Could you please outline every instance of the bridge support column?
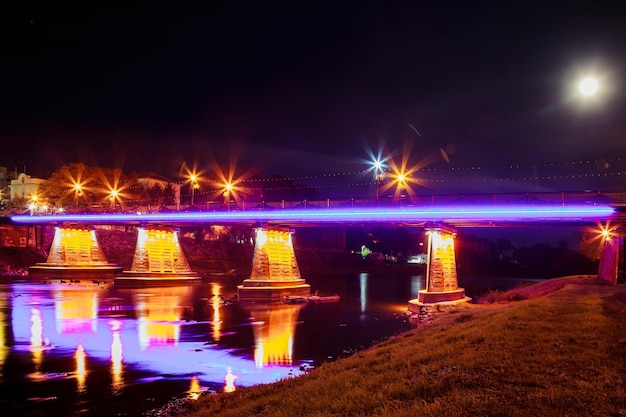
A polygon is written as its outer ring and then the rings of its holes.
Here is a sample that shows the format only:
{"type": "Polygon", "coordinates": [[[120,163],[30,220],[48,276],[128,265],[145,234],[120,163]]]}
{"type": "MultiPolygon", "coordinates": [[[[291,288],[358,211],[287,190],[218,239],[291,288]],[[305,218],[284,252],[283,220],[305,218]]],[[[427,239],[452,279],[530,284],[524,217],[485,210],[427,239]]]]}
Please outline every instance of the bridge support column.
{"type": "Polygon", "coordinates": [[[115,280],[116,286],[135,287],[182,285],[202,282],[197,273],[192,271],[188,263],[178,240],[178,231],[172,228],[155,226],[147,228],[143,227],[137,227],[137,241],[131,269],[123,272],[115,280]]]}
{"type": "Polygon", "coordinates": [[[29,268],[29,276],[53,278],[88,278],[111,279],[122,270],[121,266],[107,262],[104,253],[98,243],[94,227],[82,225],[64,225],[55,228],[55,233],[47,259],[45,263],[39,263],[29,268]]]}
{"type": "Polygon", "coordinates": [[[301,276],[293,248],[292,237],[293,231],[285,228],[273,227],[260,227],[255,230],[255,247],[252,265],[251,277],[238,286],[238,296],[240,300],[271,301],[278,301],[290,296],[310,296],[310,287],[301,276]]]}
{"type": "Polygon", "coordinates": [[[409,310],[420,314],[422,306],[432,304],[453,303],[470,301],[470,298],[466,297],[464,289],[458,287],[454,244],[455,232],[451,229],[441,226],[427,227],[428,235],[428,244],[426,278],[426,289],[418,291],[418,298],[409,301],[409,310]]]}

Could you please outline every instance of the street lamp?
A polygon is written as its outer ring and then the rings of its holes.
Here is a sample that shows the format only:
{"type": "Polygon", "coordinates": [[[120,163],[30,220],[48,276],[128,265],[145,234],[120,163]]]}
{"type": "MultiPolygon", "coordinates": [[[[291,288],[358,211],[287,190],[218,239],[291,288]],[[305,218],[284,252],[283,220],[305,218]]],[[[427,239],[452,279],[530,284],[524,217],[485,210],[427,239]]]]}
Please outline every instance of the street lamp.
{"type": "Polygon", "coordinates": [[[119,192],[115,189],[111,189],[109,199],[111,203],[111,209],[114,210],[115,210],[116,199],[118,198],[119,192]]]}
{"type": "Polygon", "coordinates": [[[229,211],[231,210],[230,203],[230,195],[233,189],[233,184],[229,182],[227,182],[224,186],[225,190],[224,194],[226,201],[227,206],[229,211]]]}
{"type": "Polygon", "coordinates": [[[189,178],[191,187],[191,206],[195,205],[194,204],[194,199],[195,189],[199,188],[198,180],[199,180],[198,176],[195,174],[191,174],[189,178]]]}
{"type": "Polygon", "coordinates": [[[373,161],[373,167],[375,175],[376,197],[376,202],[378,205],[379,199],[379,188],[382,177],[382,171],[383,167],[382,162],[379,160],[381,159],[377,159],[373,161]]]}
{"type": "Polygon", "coordinates": [[[82,197],[82,185],[79,183],[75,183],[73,189],[74,187],[75,201],[75,206],[78,206],[78,199],[81,195],[82,197]]]}
{"type": "Polygon", "coordinates": [[[396,179],[398,183],[399,193],[399,198],[400,206],[402,206],[402,202],[403,190],[405,184],[406,178],[405,174],[401,173],[399,173],[396,179]]]}

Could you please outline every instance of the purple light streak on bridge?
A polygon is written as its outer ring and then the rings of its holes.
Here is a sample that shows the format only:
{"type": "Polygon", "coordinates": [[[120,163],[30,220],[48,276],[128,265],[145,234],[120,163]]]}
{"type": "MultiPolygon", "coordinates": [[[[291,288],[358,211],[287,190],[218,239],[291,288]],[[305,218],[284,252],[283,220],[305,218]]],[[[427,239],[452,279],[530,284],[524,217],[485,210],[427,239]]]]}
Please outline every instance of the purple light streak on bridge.
{"type": "Polygon", "coordinates": [[[567,206],[557,205],[523,206],[454,206],[419,208],[362,208],[354,207],[342,209],[295,209],[259,211],[150,213],[144,214],[73,214],[38,216],[19,215],[10,217],[15,224],[46,224],[69,223],[104,224],[140,224],[149,223],[172,224],[190,224],[199,223],[222,224],[249,223],[280,223],[292,225],[303,224],[327,224],[350,223],[371,224],[384,223],[399,224],[429,222],[469,223],[474,222],[512,222],[516,223],[533,222],[593,221],[606,220],[614,214],[614,208],[607,206],[572,205],[567,206]]]}

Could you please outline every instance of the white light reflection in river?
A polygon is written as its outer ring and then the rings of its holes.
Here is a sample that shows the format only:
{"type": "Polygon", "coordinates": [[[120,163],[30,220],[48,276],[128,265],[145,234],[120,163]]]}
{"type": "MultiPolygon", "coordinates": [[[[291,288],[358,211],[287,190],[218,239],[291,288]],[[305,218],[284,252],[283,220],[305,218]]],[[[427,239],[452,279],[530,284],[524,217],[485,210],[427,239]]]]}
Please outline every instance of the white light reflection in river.
{"type": "Polygon", "coordinates": [[[232,374],[232,370],[229,368],[225,377],[225,381],[224,392],[234,392],[236,388],[234,382],[236,378],[238,378],[236,375],[232,374]]]}
{"type": "Polygon", "coordinates": [[[30,342],[30,349],[32,353],[32,358],[35,371],[36,372],[40,371],[41,369],[43,346],[43,323],[40,310],[36,308],[31,308],[31,319],[30,335],[31,333],[30,342]]]}
{"type": "Polygon", "coordinates": [[[367,284],[368,274],[366,273],[360,273],[359,275],[360,291],[360,298],[361,314],[362,312],[361,318],[364,318],[363,314],[365,313],[367,305],[367,284]]]}
{"type": "Polygon", "coordinates": [[[76,366],[77,392],[82,393],[86,391],[86,386],[85,384],[87,371],[86,370],[86,355],[84,347],[79,344],[75,352],[76,366]]]}
{"type": "Polygon", "coordinates": [[[423,275],[414,275],[412,276],[411,277],[411,298],[417,298],[420,290],[422,289],[422,283],[425,279],[423,275]]]}
{"type": "Polygon", "coordinates": [[[123,349],[120,335],[120,331],[122,324],[119,320],[111,320],[109,323],[112,334],[111,353],[111,364],[112,386],[112,391],[114,395],[118,395],[124,386],[123,371],[123,349]]]}

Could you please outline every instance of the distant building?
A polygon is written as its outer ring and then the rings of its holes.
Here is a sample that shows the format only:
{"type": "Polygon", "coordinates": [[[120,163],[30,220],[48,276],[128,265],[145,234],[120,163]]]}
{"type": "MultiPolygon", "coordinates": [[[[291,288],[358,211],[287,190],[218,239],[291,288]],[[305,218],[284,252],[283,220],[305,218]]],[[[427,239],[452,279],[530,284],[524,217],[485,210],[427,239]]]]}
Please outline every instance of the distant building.
{"type": "Polygon", "coordinates": [[[24,198],[29,199],[39,194],[39,189],[47,180],[44,179],[34,178],[24,173],[18,175],[17,179],[10,181],[10,200],[14,200],[17,198],[24,198]]]}
{"type": "Polygon", "coordinates": [[[8,169],[5,167],[0,167],[0,206],[9,201],[10,197],[10,181],[8,169]]]}

